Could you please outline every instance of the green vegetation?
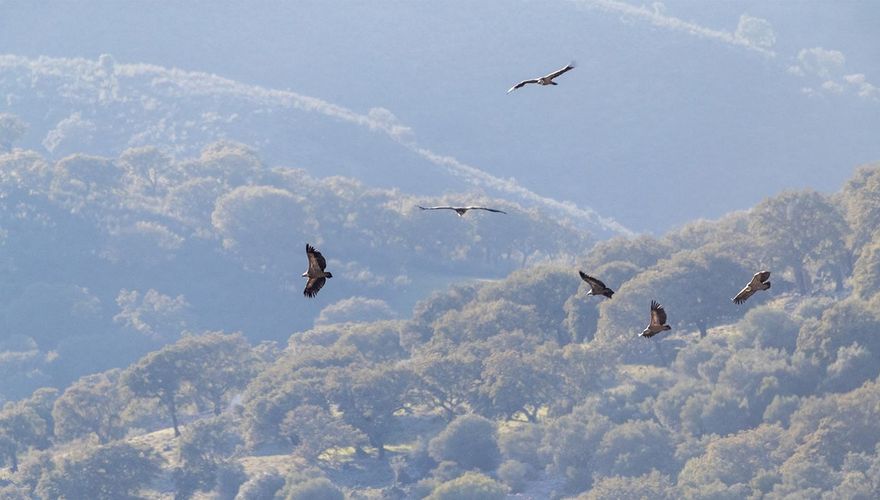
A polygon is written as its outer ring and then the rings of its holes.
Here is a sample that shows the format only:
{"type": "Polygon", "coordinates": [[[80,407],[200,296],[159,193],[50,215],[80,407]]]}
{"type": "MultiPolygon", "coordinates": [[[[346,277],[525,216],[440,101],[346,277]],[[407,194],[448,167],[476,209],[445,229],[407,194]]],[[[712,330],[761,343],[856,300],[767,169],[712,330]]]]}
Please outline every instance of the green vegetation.
{"type": "Polygon", "coordinates": [[[688,225],[660,237],[616,238],[587,247],[588,236],[534,212],[513,216],[524,226],[495,233],[485,219],[442,218],[427,223],[411,210],[415,199],[395,192],[369,189],[345,178],[315,179],[295,169],[266,169],[249,148],[227,142],[208,147],[198,159],[175,161],[150,148],[130,150],[114,160],[76,155],[52,164],[35,153],[14,149],[0,156],[0,221],[6,252],[0,370],[4,377],[0,415],[0,495],[4,498],[189,498],[207,494],[222,498],[501,498],[510,491],[545,498],[734,498],[799,496],[880,497],[880,364],[879,167],[862,167],[840,193],[789,192],[764,201],[750,211],[688,225]],[[381,281],[382,292],[352,280],[326,289],[342,299],[327,308],[284,290],[285,277],[303,266],[302,242],[318,233],[341,275],[381,281]],[[413,290],[414,270],[422,267],[492,280],[467,280],[433,293],[402,314],[392,295],[413,290]],[[757,269],[773,270],[773,287],[738,307],[729,300],[757,269]],[[636,336],[647,322],[650,299],[664,303],[673,329],[648,340],[636,336]],[[598,276],[617,291],[613,299],[586,297],[578,267],[598,276]],[[293,331],[284,346],[267,341],[266,326],[293,331]],[[98,269],[129,270],[132,283],[98,269]],[[307,321],[284,309],[311,310],[307,321]],[[364,258],[364,248],[383,248],[364,258]]]}
{"type": "MultiPolygon", "coordinates": [[[[66,387],[82,376],[122,367],[181,338],[185,332],[220,331],[244,333],[250,341],[285,341],[291,332],[311,328],[317,318],[322,323],[405,317],[420,298],[453,282],[471,279],[500,279],[522,266],[554,259],[572,259],[594,240],[572,221],[471,192],[470,197],[508,209],[512,214],[493,220],[479,213],[461,219],[449,213],[422,213],[415,205],[449,200],[412,196],[392,189],[371,188],[356,180],[343,177],[314,178],[299,168],[266,166],[254,150],[237,142],[207,144],[197,156],[177,159],[154,147],[128,148],[114,158],[73,153],[56,161],[35,151],[0,147],[0,270],[3,274],[0,292],[0,368],[0,401],[21,399],[42,386],[66,387]],[[304,281],[298,276],[307,265],[303,250],[306,241],[321,245],[339,275],[316,302],[299,301],[304,281]]],[[[0,114],[0,131],[14,140],[20,119],[0,114]]]]}

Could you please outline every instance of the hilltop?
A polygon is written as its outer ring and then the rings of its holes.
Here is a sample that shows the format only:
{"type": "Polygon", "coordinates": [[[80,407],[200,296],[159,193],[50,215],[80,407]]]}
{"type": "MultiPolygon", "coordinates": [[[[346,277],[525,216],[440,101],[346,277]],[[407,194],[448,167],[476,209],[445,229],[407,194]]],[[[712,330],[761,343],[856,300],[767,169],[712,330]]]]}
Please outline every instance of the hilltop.
{"type": "Polygon", "coordinates": [[[625,227],[587,207],[558,201],[531,191],[511,178],[496,176],[419,144],[412,130],[399,122],[391,111],[377,107],[361,113],[311,96],[246,84],[209,74],[145,64],[120,64],[107,54],[97,60],[25,57],[0,55],[0,96],[5,97],[5,109],[21,117],[29,125],[19,143],[57,160],[74,153],[117,157],[131,147],[153,146],[176,158],[192,157],[215,141],[226,140],[249,145],[270,166],[280,165],[303,168],[316,177],[339,175],[359,180],[370,187],[396,188],[417,195],[439,196],[451,192],[474,190],[543,210],[555,216],[574,220],[582,229],[601,238],[629,232],[625,227]]]}

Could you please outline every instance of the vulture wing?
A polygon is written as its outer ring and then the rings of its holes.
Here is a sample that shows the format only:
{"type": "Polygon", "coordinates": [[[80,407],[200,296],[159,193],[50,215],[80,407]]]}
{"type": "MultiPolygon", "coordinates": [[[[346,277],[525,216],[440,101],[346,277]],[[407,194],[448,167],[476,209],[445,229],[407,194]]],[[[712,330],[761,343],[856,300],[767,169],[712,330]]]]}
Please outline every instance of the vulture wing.
{"type": "Polygon", "coordinates": [[[528,80],[524,80],[510,88],[507,92],[508,94],[513,91],[522,87],[527,84],[534,83],[538,83],[538,79],[530,79],[528,80]]]}
{"type": "Polygon", "coordinates": [[[732,299],[735,304],[742,304],[750,297],[755,293],[755,289],[752,288],[751,284],[747,285],[732,299]]]}
{"type": "Polygon", "coordinates": [[[651,318],[650,322],[651,326],[662,326],[666,324],[667,319],[667,315],[663,306],[656,301],[652,300],[651,305],[651,318]]]}
{"type": "Polygon", "coordinates": [[[583,280],[589,284],[593,292],[596,293],[601,291],[607,288],[605,284],[600,280],[586,274],[582,271],[579,271],[580,276],[583,280]]]}
{"type": "Polygon", "coordinates": [[[574,62],[556,71],[545,76],[544,78],[551,79],[551,80],[575,68],[574,62]]]}
{"type": "Polygon", "coordinates": [[[306,286],[303,292],[305,296],[310,298],[314,297],[323,286],[326,282],[326,278],[320,277],[322,278],[310,278],[307,282],[306,286]]]}
{"type": "Polygon", "coordinates": [[[326,265],[326,261],[322,254],[309,244],[306,244],[306,252],[308,257],[309,263],[308,275],[315,276],[325,269],[326,265]]]}
{"type": "Polygon", "coordinates": [[[506,212],[498,209],[495,209],[486,207],[468,206],[470,207],[465,207],[466,209],[471,210],[483,210],[491,212],[498,213],[506,214],[506,212]]]}

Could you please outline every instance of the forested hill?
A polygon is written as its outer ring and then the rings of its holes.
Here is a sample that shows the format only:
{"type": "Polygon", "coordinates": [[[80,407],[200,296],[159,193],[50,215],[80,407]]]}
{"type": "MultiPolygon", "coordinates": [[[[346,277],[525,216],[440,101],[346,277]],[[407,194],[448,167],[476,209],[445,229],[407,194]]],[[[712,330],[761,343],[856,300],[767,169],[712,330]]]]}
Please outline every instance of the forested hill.
{"type": "Polygon", "coordinates": [[[76,153],[115,157],[132,147],[155,146],[178,159],[197,156],[205,147],[221,139],[243,143],[257,150],[266,164],[302,167],[315,177],[340,175],[361,180],[369,187],[398,188],[414,194],[436,196],[473,189],[574,220],[583,229],[602,238],[629,232],[625,227],[587,207],[549,198],[520,185],[515,179],[498,177],[419,143],[413,131],[383,107],[360,112],[310,96],[238,82],[210,74],[143,64],[120,64],[107,54],[95,60],[0,55],[0,110],[15,114],[28,124],[17,145],[38,151],[54,161],[76,153]]]}
{"type": "MultiPolygon", "coordinates": [[[[198,306],[188,297],[140,289],[117,293],[114,335],[164,338],[165,343],[125,367],[91,374],[53,389],[41,371],[65,360],[94,360],[109,336],[69,341],[48,334],[79,325],[97,325],[110,304],[79,283],[78,271],[97,261],[121,268],[133,279],[162,278],[165,266],[194,278],[217,279],[193,263],[209,257],[239,271],[206,285],[205,295],[246,294],[250,280],[278,280],[287,272],[285,239],[298,228],[278,234],[247,214],[291,210],[290,197],[305,214],[280,221],[328,230],[317,207],[378,196],[386,214],[370,202],[361,231],[325,237],[328,249],[368,235],[378,242],[338,253],[375,249],[380,256],[404,230],[370,226],[375,218],[442,234],[467,226],[482,240],[495,220],[520,225],[528,218],[444,218],[425,226],[404,195],[366,189],[343,179],[316,179],[296,170],[276,169],[260,174],[260,182],[229,186],[209,180],[192,181],[187,197],[149,195],[162,183],[91,181],[93,175],[134,175],[122,167],[157,158],[154,150],[136,150],[116,159],[80,157],[54,162],[20,149],[4,156],[4,249],[15,248],[12,234],[24,239],[91,230],[79,247],[61,240],[4,253],[5,274],[14,277],[52,266],[61,251],[78,266],[64,266],[67,286],[45,285],[21,292],[22,281],[5,280],[4,381],[3,389],[30,386],[32,394],[16,394],[0,413],[0,494],[5,498],[346,498],[549,498],[875,498],[880,496],[880,378],[880,166],[860,167],[839,193],[787,192],[715,221],[697,221],[660,237],[615,238],[580,250],[573,262],[553,257],[493,281],[468,280],[437,292],[396,318],[373,299],[382,288],[325,309],[313,326],[299,328],[283,346],[208,325],[190,326],[198,306]],[[738,307],[729,300],[757,270],[771,269],[773,286],[738,307]],[[651,298],[665,305],[672,330],[649,339],[636,337],[647,322],[651,298]],[[577,268],[598,276],[617,291],[612,300],[586,296],[577,268]],[[138,190],[122,198],[138,206],[116,206],[108,185],[138,190]],[[304,186],[314,187],[322,198],[296,190],[304,186]],[[146,210],[154,210],[157,218],[141,220],[146,210]],[[184,324],[194,333],[179,337],[184,324]]],[[[246,177],[247,149],[226,144],[206,149],[197,159],[170,163],[173,172],[212,172],[234,163],[246,177]]],[[[424,249],[444,272],[494,257],[453,245],[424,249]]],[[[578,236],[535,215],[542,246],[578,236]]],[[[295,291],[282,298],[289,307],[310,304],[295,291]]],[[[253,295],[238,311],[271,300],[271,295],[253,295]]],[[[331,258],[327,268],[345,269],[345,261],[331,258]]],[[[332,280],[318,297],[334,294],[332,280]]]]}
{"type": "MultiPolygon", "coordinates": [[[[44,384],[63,385],[86,373],[126,365],[148,350],[178,339],[183,331],[241,331],[251,340],[284,340],[293,331],[340,319],[391,319],[408,314],[414,304],[434,290],[459,281],[502,278],[515,269],[541,261],[561,259],[571,261],[595,242],[588,233],[571,221],[474,191],[448,197],[418,197],[393,189],[369,188],[353,178],[313,176],[302,169],[266,166],[253,150],[236,142],[210,143],[197,157],[174,159],[154,147],[128,148],[118,158],[73,154],[55,162],[32,150],[15,149],[0,154],[0,236],[3,246],[2,263],[0,348],[11,353],[0,367],[9,377],[0,389],[0,397],[15,399],[44,384]],[[334,277],[317,298],[306,300],[302,295],[307,241],[324,252],[334,277]],[[461,218],[451,211],[423,212],[416,205],[449,204],[461,198],[502,208],[507,214],[472,212],[461,218]]],[[[22,127],[14,115],[1,115],[7,131],[22,127]]]]}

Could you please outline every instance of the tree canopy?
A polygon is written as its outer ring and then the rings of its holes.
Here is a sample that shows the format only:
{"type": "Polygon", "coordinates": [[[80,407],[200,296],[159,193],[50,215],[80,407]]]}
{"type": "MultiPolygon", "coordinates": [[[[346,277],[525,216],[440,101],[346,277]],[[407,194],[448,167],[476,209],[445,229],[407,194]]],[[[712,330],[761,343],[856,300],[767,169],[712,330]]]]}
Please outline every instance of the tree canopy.
{"type": "MultiPolygon", "coordinates": [[[[195,157],[180,159],[158,148],[134,147],[113,158],[70,153],[56,161],[18,148],[0,153],[0,242],[4,244],[0,347],[0,495],[12,498],[134,498],[144,496],[243,498],[502,498],[509,493],[539,498],[568,497],[737,498],[796,495],[873,498],[880,494],[880,428],[875,415],[880,401],[880,301],[877,235],[871,225],[877,167],[865,167],[837,194],[786,192],[716,221],[697,221],[663,235],[611,239],[589,247],[592,237],[569,222],[496,200],[513,215],[494,227],[484,218],[443,218],[426,224],[414,207],[422,199],[341,177],[315,178],[296,168],[269,167],[248,146],[226,141],[207,146],[195,157]],[[299,300],[303,240],[319,243],[341,279],[318,303],[299,300]],[[730,298],[760,269],[772,270],[772,288],[737,306],[730,298]],[[664,304],[672,330],[641,339],[652,299],[664,304]],[[612,298],[586,296],[578,269],[601,278],[617,292],[612,298]]],[[[87,118],[79,116],[68,127],[88,132],[87,118]]]]}

